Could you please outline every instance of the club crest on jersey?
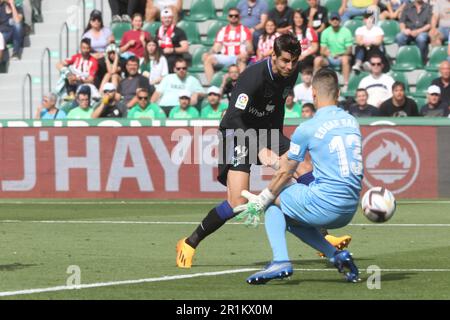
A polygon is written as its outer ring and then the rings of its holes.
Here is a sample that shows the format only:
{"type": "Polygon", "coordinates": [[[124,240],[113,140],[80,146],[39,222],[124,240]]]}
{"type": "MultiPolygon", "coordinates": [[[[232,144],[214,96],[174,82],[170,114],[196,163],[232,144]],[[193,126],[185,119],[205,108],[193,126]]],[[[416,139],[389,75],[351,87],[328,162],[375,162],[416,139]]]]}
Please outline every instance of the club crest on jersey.
{"type": "Polygon", "coordinates": [[[269,112],[273,112],[274,108],[275,110],[275,105],[271,104],[270,104],[266,106],[266,111],[269,112]]]}
{"type": "Polygon", "coordinates": [[[243,93],[239,95],[236,102],[235,107],[242,110],[245,110],[249,101],[249,99],[248,95],[243,93]]]}
{"type": "Polygon", "coordinates": [[[234,167],[236,167],[242,163],[240,162],[246,158],[248,154],[248,147],[239,145],[235,147],[235,153],[232,159],[232,163],[234,167]]]}
{"type": "Polygon", "coordinates": [[[289,87],[285,88],[285,89],[282,96],[284,100],[285,99],[286,99],[289,94],[292,90],[292,88],[290,87],[289,87]]]}

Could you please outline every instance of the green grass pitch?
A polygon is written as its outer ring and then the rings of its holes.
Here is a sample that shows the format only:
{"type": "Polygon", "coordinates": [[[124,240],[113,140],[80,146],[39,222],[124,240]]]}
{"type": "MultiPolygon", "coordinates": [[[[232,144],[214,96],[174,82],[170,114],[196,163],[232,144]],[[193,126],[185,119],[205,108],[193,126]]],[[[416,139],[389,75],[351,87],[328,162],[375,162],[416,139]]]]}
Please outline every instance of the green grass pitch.
{"type": "Polygon", "coordinates": [[[255,300],[272,299],[450,299],[450,201],[401,201],[392,220],[382,225],[371,224],[359,211],[349,227],[332,232],[337,235],[350,234],[353,238],[350,249],[361,272],[362,283],[346,284],[341,276],[311,249],[288,234],[289,253],[296,270],[289,280],[271,282],[263,286],[249,286],[245,281],[247,276],[264,266],[272,257],[263,226],[253,230],[238,224],[228,224],[205,241],[198,248],[193,269],[179,269],[175,267],[175,245],[178,239],[188,235],[214,204],[214,201],[167,202],[163,201],[91,201],[1,200],[0,205],[0,299],[251,299],[255,300]],[[381,268],[381,288],[370,290],[367,285],[367,266],[375,265],[381,268]],[[64,288],[70,276],[67,272],[69,266],[79,266],[81,286],[93,285],[76,290],[64,288]],[[142,280],[131,284],[128,280],[142,280]]]}

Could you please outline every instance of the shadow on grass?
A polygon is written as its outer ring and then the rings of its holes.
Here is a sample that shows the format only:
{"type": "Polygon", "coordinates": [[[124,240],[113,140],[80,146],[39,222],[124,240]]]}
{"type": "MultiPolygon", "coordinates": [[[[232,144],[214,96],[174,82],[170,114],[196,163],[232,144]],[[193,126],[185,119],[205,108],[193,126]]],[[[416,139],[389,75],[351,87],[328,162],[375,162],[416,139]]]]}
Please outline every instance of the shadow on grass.
{"type": "Polygon", "coordinates": [[[23,269],[36,266],[38,265],[34,264],[29,264],[13,263],[15,264],[4,265],[0,265],[0,271],[14,271],[23,269]]]}

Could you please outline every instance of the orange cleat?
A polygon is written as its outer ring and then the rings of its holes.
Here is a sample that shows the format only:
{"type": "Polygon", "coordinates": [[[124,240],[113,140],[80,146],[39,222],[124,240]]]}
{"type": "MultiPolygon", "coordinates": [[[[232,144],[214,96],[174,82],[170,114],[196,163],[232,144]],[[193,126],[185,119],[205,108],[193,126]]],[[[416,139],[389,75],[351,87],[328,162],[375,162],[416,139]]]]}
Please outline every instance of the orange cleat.
{"type": "MultiPolygon", "coordinates": [[[[333,245],[336,249],[341,250],[348,247],[352,239],[351,236],[346,235],[341,237],[337,237],[330,235],[326,235],[325,238],[329,243],[333,245]]],[[[318,255],[321,257],[325,257],[324,253],[318,252],[318,255]]]]}
{"type": "Polygon", "coordinates": [[[176,251],[176,263],[177,267],[182,268],[191,268],[192,266],[192,261],[195,253],[195,249],[188,245],[185,241],[188,238],[183,238],[177,242],[176,251]]]}

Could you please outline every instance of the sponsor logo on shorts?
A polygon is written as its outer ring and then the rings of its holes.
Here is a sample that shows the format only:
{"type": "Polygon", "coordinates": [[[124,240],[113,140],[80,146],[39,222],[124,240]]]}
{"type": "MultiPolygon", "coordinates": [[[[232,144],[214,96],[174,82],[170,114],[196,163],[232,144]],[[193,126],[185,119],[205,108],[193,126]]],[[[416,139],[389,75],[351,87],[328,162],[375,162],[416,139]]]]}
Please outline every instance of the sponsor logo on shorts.
{"type": "Polygon", "coordinates": [[[249,98],[247,94],[240,94],[237,99],[235,106],[237,108],[243,110],[245,110],[249,101],[249,98]]]}

